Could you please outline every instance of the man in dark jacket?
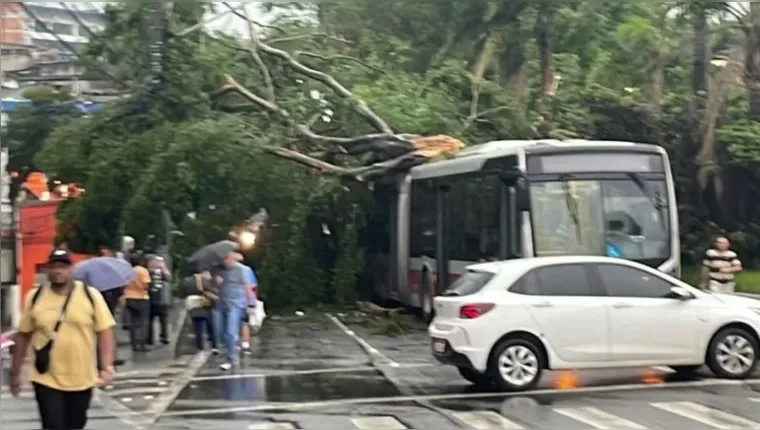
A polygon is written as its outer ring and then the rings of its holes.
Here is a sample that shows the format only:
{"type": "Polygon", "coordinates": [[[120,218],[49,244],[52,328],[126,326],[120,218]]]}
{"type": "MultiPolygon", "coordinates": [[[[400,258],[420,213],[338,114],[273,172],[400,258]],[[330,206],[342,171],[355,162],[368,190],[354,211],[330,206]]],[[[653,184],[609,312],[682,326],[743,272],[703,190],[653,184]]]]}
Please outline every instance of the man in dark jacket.
{"type": "Polygon", "coordinates": [[[154,322],[157,317],[160,325],[160,341],[164,344],[169,344],[168,333],[168,313],[172,298],[171,285],[171,275],[167,267],[163,258],[159,256],[155,256],[149,260],[148,268],[151,278],[151,282],[149,286],[150,306],[150,310],[147,339],[147,343],[151,345],[154,344],[155,337],[154,332],[154,322]]]}

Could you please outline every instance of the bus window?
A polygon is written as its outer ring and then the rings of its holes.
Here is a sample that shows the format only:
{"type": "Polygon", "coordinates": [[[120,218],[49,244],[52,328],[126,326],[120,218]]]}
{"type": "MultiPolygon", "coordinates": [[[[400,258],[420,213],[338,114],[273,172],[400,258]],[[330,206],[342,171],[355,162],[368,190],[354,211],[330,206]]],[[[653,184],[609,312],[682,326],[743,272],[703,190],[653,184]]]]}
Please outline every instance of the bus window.
{"type": "Polygon", "coordinates": [[[536,256],[554,255],[602,255],[604,248],[604,237],[603,208],[600,183],[596,181],[553,181],[551,182],[539,182],[531,184],[531,200],[536,256]]]}
{"type": "Polygon", "coordinates": [[[452,184],[450,192],[450,214],[448,242],[449,259],[453,260],[466,261],[493,261],[499,258],[499,211],[501,181],[496,177],[486,177],[482,178],[465,178],[452,184]]]}
{"type": "Polygon", "coordinates": [[[410,257],[419,257],[424,255],[433,258],[436,256],[436,227],[437,217],[436,190],[432,186],[419,182],[413,182],[411,189],[411,203],[410,236],[410,257]]]}

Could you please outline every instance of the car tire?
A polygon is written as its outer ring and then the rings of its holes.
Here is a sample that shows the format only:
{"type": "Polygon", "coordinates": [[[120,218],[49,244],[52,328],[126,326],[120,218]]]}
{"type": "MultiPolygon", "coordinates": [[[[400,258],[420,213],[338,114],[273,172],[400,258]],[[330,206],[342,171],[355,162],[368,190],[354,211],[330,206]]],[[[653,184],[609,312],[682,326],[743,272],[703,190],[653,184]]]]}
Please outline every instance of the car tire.
{"type": "Polygon", "coordinates": [[[491,385],[491,380],[488,374],[484,374],[477,371],[468,367],[456,367],[462,377],[473,384],[477,386],[482,386],[491,385]]]}
{"type": "Polygon", "coordinates": [[[433,306],[433,291],[432,278],[427,270],[423,270],[423,272],[420,286],[421,298],[421,314],[424,322],[428,324],[432,321],[435,316],[435,312],[433,306]]]}
{"type": "Polygon", "coordinates": [[[729,327],[718,332],[712,339],[708,347],[706,362],[711,371],[719,378],[730,379],[744,379],[752,375],[757,367],[760,349],[754,336],[745,329],[736,327],[729,327]],[[743,362],[736,359],[735,356],[742,356],[752,361],[749,363],[743,362]],[[731,351],[727,353],[726,350],[731,351]],[[733,366],[740,364],[740,366],[733,366]]]}
{"type": "Polygon", "coordinates": [[[546,365],[542,349],[532,341],[524,338],[512,338],[503,340],[495,346],[489,359],[488,373],[495,386],[504,391],[525,391],[535,388],[539,382],[546,365]],[[519,367],[512,366],[508,363],[519,363],[519,367]],[[528,373],[524,371],[531,369],[528,373]]]}

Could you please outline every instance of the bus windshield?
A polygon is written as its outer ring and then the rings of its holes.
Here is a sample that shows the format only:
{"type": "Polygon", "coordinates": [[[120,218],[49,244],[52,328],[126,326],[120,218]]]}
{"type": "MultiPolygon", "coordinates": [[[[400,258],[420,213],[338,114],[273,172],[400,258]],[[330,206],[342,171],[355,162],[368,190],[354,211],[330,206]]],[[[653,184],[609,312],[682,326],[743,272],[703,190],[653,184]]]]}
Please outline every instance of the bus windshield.
{"type": "Polygon", "coordinates": [[[634,260],[664,260],[670,256],[670,228],[665,180],[642,179],[635,174],[626,179],[576,180],[531,183],[531,203],[536,255],[604,255],[634,260]]]}

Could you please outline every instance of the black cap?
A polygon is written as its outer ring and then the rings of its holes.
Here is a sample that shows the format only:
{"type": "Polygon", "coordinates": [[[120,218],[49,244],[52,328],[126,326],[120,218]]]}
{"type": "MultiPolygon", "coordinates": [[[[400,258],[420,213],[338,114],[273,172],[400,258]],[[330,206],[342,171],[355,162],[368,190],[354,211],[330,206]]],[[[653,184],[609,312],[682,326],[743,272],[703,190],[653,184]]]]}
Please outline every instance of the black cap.
{"type": "Polygon", "coordinates": [[[69,252],[64,249],[54,249],[49,255],[48,262],[49,264],[54,263],[59,263],[72,264],[72,261],[69,252]]]}

